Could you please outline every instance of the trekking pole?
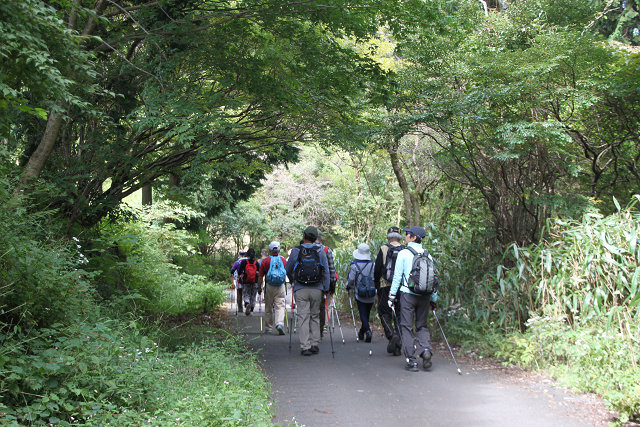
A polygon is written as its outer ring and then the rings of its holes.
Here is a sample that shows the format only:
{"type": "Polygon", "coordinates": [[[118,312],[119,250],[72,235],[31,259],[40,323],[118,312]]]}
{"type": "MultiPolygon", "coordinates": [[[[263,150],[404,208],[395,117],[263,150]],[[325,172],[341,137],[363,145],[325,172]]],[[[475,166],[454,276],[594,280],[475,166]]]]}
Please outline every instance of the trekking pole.
{"type": "Polygon", "coordinates": [[[351,310],[352,317],[354,328],[355,333],[356,331],[356,342],[360,341],[359,340],[356,326],[354,312],[350,294],[348,291],[348,297],[351,310]]]}
{"type": "MultiPolygon", "coordinates": [[[[400,328],[400,324],[399,324],[395,309],[395,305],[394,304],[391,308],[395,319],[395,322],[398,327],[398,332],[400,337],[402,349],[403,349],[404,352],[404,343],[402,338],[402,334],[400,328]]],[[[405,354],[405,358],[407,361],[407,363],[409,359],[408,359],[405,354]]]]}
{"type": "Polygon", "coordinates": [[[291,297],[291,308],[292,318],[293,318],[289,326],[289,333],[290,337],[289,344],[289,352],[291,352],[292,344],[292,327],[295,321],[294,306],[293,299],[294,295],[292,290],[291,297]]]}
{"type": "MultiPolygon", "coordinates": [[[[374,311],[373,317],[371,321],[370,329],[371,337],[370,344],[369,357],[371,357],[373,353],[373,343],[374,329],[375,317],[375,313],[374,311]]],[[[375,309],[375,298],[372,306],[372,310],[375,309]]]]}
{"type": "MultiPolygon", "coordinates": [[[[330,340],[332,352],[332,358],[335,358],[334,344],[333,344],[331,327],[329,327],[328,330],[329,330],[330,340]]],[[[327,323],[329,319],[328,317],[329,313],[327,302],[326,295],[324,296],[325,304],[325,310],[327,317],[327,323]]]]}
{"type": "Polygon", "coordinates": [[[260,320],[260,325],[261,335],[263,332],[263,323],[262,312],[261,297],[261,293],[262,293],[261,291],[258,295],[259,312],[260,320]]]}
{"type": "Polygon", "coordinates": [[[332,304],[332,308],[339,327],[340,332],[342,340],[343,346],[345,343],[345,341],[339,317],[335,303],[335,298],[333,298],[332,304]]]}
{"type": "Polygon", "coordinates": [[[432,312],[440,328],[448,348],[455,364],[459,375],[462,375],[462,373],[453,354],[452,350],[449,344],[445,334],[437,316],[434,309],[432,312]]]}

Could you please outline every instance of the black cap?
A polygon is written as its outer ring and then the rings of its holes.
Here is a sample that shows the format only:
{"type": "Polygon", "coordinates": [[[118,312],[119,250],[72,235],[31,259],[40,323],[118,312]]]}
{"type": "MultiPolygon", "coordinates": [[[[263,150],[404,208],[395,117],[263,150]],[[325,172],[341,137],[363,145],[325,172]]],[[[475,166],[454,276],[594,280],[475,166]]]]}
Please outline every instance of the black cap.
{"type": "Polygon", "coordinates": [[[404,228],[404,231],[408,232],[415,236],[420,237],[418,238],[422,239],[426,237],[426,232],[424,228],[417,226],[413,226],[408,228],[404,228]]]}
{"type": "Polygon", "coordinates": [[[305,237],[307,237],[310,241],[315,242],[318,236],[318,231],[316,227],[312,226],[307,226],[309,227],[306,227],[303,233],[305,237]]]}
{"type": "Polygon", "coordinates": [[[387,234],[395,233],[400,234],[401,232],[400,228],[395,226],[393,226],[388,229],[387,234]]]}

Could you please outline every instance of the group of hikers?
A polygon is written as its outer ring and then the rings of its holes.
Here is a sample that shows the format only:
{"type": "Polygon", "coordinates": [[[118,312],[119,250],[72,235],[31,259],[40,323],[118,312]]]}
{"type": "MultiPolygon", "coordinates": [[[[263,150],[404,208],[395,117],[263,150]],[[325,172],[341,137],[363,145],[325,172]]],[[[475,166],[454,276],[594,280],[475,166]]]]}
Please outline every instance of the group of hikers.
{"type": "MultiPolygon", "coordinates": [[[[349,293],[353,290],[361,324],[357,333],[359,341],[372,342],[372,331],[368,320],[377,298],[378,313],[387,341],[387,352],[397,356],[404,353],[407,371],[418,372],[419,358],[423,369],[428,370],[432,365],[431,359],[433,354],[427,322],[427,311],[436,309],[438,277],[431,255],[421,244],[426,235],[425,229],[416,225],[408,228],[390,227],[387,232],[387,244],[382,245],[373,262],[369,245],[361,243],[353,253],[353,260],[346,278],[346,288],[349,293]]],[[[308,356],[319,353],[319,346],[333,299],[338,278],[335,268],[332,249],[322,243],[322,233],[315,227],[309,226],[304,229],[300,245],[292,248],[287,259],[281,255],[281,244],[276,241],[271,242],[268,249],[261,251],[262,258],[258,261],[253,247],[242,253],[230,269],[237,294],[237,310],[248,316],[253,312],[257,298],[264,289],[265,311],[265,332],[284,335],[286,281],[290,281],[296,308],[296,317],[301,355],[308,356]]]]}

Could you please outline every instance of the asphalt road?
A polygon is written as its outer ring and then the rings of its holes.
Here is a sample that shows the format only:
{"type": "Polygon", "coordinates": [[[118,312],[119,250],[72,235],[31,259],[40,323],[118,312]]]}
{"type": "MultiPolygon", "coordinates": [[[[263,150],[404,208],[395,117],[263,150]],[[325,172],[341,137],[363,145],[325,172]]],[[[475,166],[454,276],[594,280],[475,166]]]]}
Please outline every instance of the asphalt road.
{"type": "Polygon", "coordinates": [[[332,357],[329,335],[324,338],[318,355],[300,356],[297,334],[293,333],[291,350],[289,350],[289,336],[260,334],[260,319],[257,307],[253,316],[234,315],[239,330],[245,334],[251,346],[258,350],[265,370],[272,383],[272,397],[275,410],[274,423],[278,425],[333,426],[552,426],[585,426],[594,425],[570,409],[572,397],[565,392],[542,385],[538,387],[525,386],[507,381],[489,370],[479,370],[469,365],[461,363],[462,376],[458,374],[447,350],[437,349],[433,359],[433,366],[428,372],[422,371],[415,373],[404,371],[404,358],[390,356],[386,351],[386,339],[376,332],[372,345],[354,340],[356,336],[350,316],[343,321],[344,345],[337,324],[333,336],[335,353],[332,357]]]}

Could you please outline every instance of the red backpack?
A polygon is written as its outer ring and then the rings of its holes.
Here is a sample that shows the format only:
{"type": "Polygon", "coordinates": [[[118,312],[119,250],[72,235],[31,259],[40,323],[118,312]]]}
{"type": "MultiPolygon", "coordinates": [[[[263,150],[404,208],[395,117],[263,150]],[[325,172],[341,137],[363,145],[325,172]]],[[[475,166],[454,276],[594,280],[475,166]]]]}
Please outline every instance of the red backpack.
{"type": "Polygon", "coordinates": [[[244,282],[247,283],[256,283],[257,281],[257,276],[258,264],[256,260],[252,263],[251,262],[247,260],[245,267],[244,282]]]}

